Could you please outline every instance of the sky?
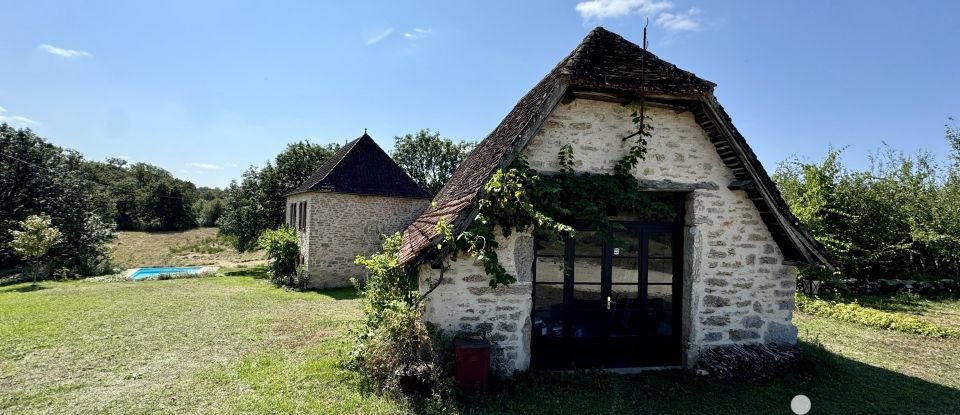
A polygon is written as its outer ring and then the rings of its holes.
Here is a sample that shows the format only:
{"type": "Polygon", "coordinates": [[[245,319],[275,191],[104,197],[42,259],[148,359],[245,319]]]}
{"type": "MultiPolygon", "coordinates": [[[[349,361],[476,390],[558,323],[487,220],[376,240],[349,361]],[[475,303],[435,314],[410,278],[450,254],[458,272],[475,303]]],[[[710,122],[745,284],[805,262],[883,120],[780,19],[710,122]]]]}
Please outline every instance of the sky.
{"type": "Polygon", "coordinates": [[[261,166],[291,142],[306,139],[317,143],[344,142],[368,131],[383,148],[390,149],[394,136],[429,128],[456,140],[480,140],[492,131],[513,105],[596,26],[602,26],[640,44],[644,22],[648,19],[651,52],[718,85],[715,94],[769,171],[786,158],[821,159],[830,147],[845,147],[844,158],[852,167],[866,167],[868,153],[885,144],[909,154],[924,148],[945,160],[949,151],[943,132],[949,116],[960,117],[959,1],[697,1],[675,0],[392,1],[264,2],[214,1],[0,1],[0,122],[30,128],[56,145],[78,150],[95,161],[115,157],[158,165],[201,186],[226,186],[251,165],[261,166]]]}

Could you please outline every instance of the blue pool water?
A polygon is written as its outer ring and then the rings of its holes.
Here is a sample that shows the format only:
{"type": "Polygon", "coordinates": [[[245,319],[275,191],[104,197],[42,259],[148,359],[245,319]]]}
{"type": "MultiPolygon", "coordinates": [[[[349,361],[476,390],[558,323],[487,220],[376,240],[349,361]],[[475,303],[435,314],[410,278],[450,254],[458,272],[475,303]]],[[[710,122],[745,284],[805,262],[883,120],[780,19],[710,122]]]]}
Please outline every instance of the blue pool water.
{"type": "Polygon", "coordinates": [[[140,268],[128,277],[131,279],[136,280],[155,277],[162,274],[189,274],[200,273],[204,267],[156,267],[154,268],[140,268]]]}

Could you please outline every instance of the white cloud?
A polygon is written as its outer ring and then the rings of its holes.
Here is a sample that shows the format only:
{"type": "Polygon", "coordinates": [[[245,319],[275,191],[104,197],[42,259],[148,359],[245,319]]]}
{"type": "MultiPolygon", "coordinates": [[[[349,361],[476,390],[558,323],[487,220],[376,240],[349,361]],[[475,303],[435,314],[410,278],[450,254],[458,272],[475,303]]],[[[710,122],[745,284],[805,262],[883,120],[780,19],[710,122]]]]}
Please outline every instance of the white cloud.
{"type": "Polygon", "coordinates": [[[404,33],[404,37],[408,39],[415,40],[430,36],[433,33],[431,29],[414,28],[413,31],[404,33]]]}
{"type": "Polygon", "coordinates": [[[621,17],[631,14],[645,15],[649,15],[668,10],[674,5],[667,1],[645,0],[589,0],[578,3],[575,8],[580,13],[584,20],[596,20],[621,17]]]}
{"type": "Polygon", "coordinates": [[[0,123],[6,123],[12,126],[21,128],[26,127],[41,125],[41,123],[37,121],[23,116],[10,114],[8,112],[4,107],[0,106],[0,123]]]}
{"type": "Polygon", "coordinates": [[[201,163],[195,162],[191,162],[190,165],[201,169],[212,170],[222,170],[223,168],[222,166],[214,164],[201,163]]]}
{"type": "Polygon", "coordinates": [[[701,25],[699,20],[695,17],[700,14],[702,10],[695,8],[691,8],[686,12],[674,14],[672,13],[661,13],[654,22],[669,31],[695,31],[700,29],[701,25]]]}
{"type": "Polygon", "coordinates": [[[224,167],[229,168],[235,168],[240,167],[236,164],[231,162],[228,162],[224,164],[224,167]]]}
{"type": "Polygon", "coordinates": [[[685,12],[673,13],[674,4],[665,0],[586,0],[577,4],[575,8],[585,21],[592,21],[616,18],[632,15],[646,16],[651,18],[654,24],[670,32],[695,31],[701,29],[701,22],[698,16],[703,12],[694,6],[685,12]]]}
{"type": "Polygon", "coordinates": [[[128,162],[131,158],[130,156],[124,155],[118,155],[114,157],[124,160],[128,160],[128,162]]]}
{"type": "Polygon", "coordinates": [[[390,36],[393,32],[394,28],[390,27],[383,30],[368,36],[365,42],[366,46],[371,46],[378,43],[383,40],[390,36]]]}
{"type": "Polygon", "coordinates": [[[46,52],[55,55],[67,58],[82,57],[89,57],[93,55],[87,51],[70,49],[61,48],[51,45],[47,44],[43,44],[39,46],[39,47],[46,52]]]}

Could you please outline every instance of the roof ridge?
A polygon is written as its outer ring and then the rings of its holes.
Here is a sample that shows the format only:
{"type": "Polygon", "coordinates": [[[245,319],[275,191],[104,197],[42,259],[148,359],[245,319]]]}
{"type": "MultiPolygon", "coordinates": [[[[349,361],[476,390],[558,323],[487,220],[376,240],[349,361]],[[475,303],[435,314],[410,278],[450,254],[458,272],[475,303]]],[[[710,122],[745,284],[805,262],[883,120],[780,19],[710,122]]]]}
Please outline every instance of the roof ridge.
{"type": "Polygon", "coordinates": [[[366,133],[341,147],[306,180],[287,195],[311,191],[318,191],[420,198],[430,198],[431,195],[410,178],[408,174],[366,133]]]}

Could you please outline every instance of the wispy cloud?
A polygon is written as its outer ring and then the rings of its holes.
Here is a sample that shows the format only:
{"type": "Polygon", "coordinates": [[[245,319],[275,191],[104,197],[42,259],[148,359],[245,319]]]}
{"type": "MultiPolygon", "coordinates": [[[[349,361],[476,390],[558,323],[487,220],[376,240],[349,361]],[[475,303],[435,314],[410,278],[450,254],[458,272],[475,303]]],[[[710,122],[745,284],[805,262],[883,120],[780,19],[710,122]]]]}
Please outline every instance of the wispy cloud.
{"type": "Polygon", "coordinates": [[[671,13],[662,13],[656,18],[655,23],[669,31],[695,31],[701,29],[701,22],[695,17],[701,13],[700,9],[694,7],[685,12],[675,14],[671,13]]]}
{"type": "Polygon", "coordinates": [[[10,114],[8,112],[4,107],[0,106],[0,123],[6,123],[13,126],[18,127],[27,127],[41,125],[41,123],[35,120],[22,116],[18,115],[10,114]]]}
{"type": "Polygon", "coordinates": [[[201,163],[195,162],[191,162],[190,165],[201,169],[210,170],[222,170],[223,168],[222,166],[214,164],[201,163]]]}
{"type": "Polygon", "coordinates": [[[229,168],[235,168],[239,167],[236,163],[228,162],[224,164],[224,167],[229,168]]]}
{"type": "Polygon", "coordinates": [[[433,33],[432,29],[414,28],[412,31],[403,33],[403,36],[408,39],[413,40],[421,39],[432,35],[433,33]]]}
{"type": "Polygon", "coordinates": [[[594,21],[624,17],[630,15],[635,15],[651,17],[654,24],[670,32],[696,31],[702,27],[699,15],[703,14],[700,9],[693,7],[686,11],[677,13],[673,12],[674,4],[664,0],[586,0],[578,3],[575,8],[585,21],[594,21]]]}
{"type": "Polygon", "coordinates": [[[376,44],[380,42],[388,37],[393,33],[394,29],[393,27],[389,27],[367,37],[365,43],[368,47],[376,44]]]}
{"type": "Polygon", "coordinates": [[[124,160],[128,160],[128,162],[131,158],[130,156],[126,155],[117,155],[116,158],[124,160]]]}
{"type": "Polygon", "coordinates": [[[621,17],[631,14],[650,15],[667,10],[673,7],[672,3],[667,1],[645,0],[589,0],[578,3],[575,8],[585,20],[596,20],[621,17]]]}
{"type": "Polygon", "coordinates": [[[39,47],[46,52],[54,55],[59,56],[66,58],[85,57],[90,57],[93,55],[86,51],[82,50],[78,50],[62,48],[58,47],[48,44],[43,44],[39,46],[39,47]]]}

